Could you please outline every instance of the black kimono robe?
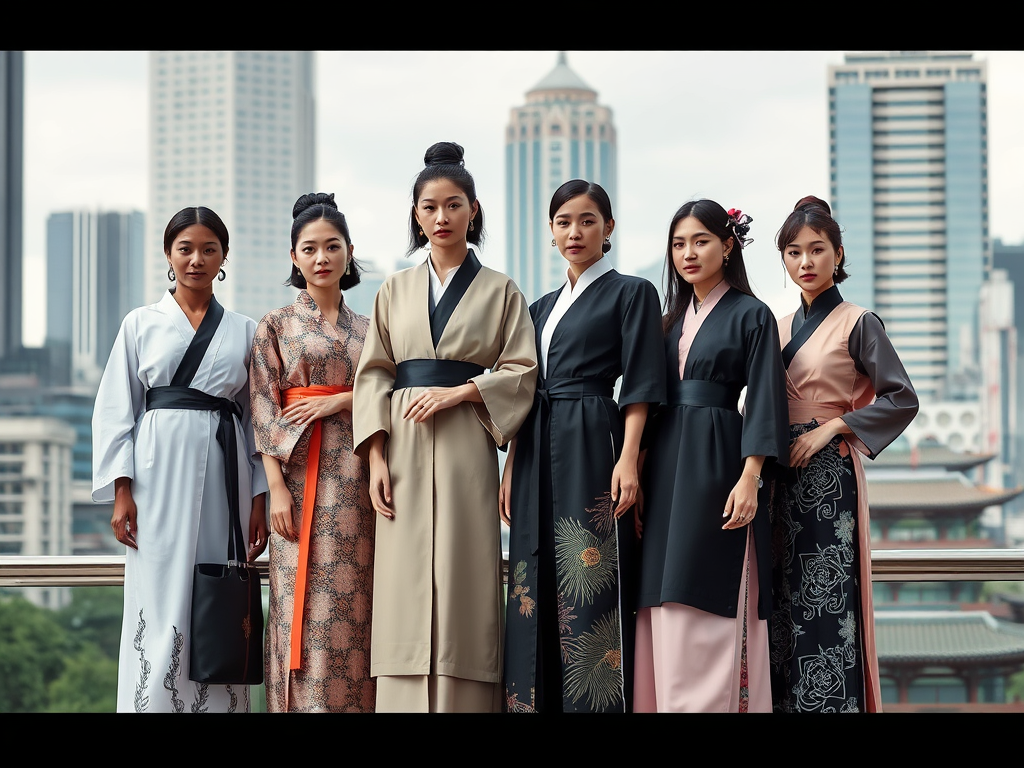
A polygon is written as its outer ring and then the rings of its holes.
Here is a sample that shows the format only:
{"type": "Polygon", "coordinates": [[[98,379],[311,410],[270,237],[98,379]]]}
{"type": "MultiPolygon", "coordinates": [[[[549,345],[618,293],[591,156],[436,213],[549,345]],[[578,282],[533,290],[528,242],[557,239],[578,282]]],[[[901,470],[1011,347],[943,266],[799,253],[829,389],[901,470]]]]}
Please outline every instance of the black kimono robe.
{"type": "Polygon", "coordinates": [[[748,526],[723,531],[723,513],[729,494],[741,476],[746,456],[765,455],[758,511],[752,523],[760,587],[758,599],[758,618],[768,620],[771,609],[771,556],[768,505],[773,465],[788,462],[788,422],[785,374],[775,319],[766,304],[735,289],[729,289],[707,315],[689,350],[682,382],[679,375],[679,344],[683,320],[677,321],[664,338],[664,364],[669,400],[648,420],[647,453],[644,469],[644,506],[639,607],[654,607],[670,601],[728,618],[736,617],[748,526]],[[742,415],[736,407],[742,388],[747,387],[742,415]]]}
{"type": "MultiPolygon", "coordinates": [[[[632,694],[635,570],[638,545],[631,511],[615,521],[610,495],[613,470],[624,443],[624,418],[619,409],[634,403],[659,403],[666,395],[661,360],[660,308],[656,289],[649,281],[611,271],[596,279],[572,304],[553,333],[543,379],[539,379],[535,404],[517,438],[512,477],[510,552],[504,669],[506,708],[510,711],[629,711],[632,694]],[[613,398],[614,385],[621,376],[618,403],[613,398]]],[[[561,289],[539,299],[530,307],[540,349],[543,329],[561,289]]]]}

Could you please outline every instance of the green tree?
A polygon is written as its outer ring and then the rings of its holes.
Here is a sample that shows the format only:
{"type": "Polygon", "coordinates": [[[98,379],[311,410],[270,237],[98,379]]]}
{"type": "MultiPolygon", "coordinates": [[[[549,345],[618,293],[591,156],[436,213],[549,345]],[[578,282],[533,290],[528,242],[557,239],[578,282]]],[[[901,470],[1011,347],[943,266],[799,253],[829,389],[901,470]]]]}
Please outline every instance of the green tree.
{"type": "Polygon", "coordinates": [[[123,608],[123,587],[77,587],[71,590],[71,603],[57,612],[57,620],[65,629],[77,649],[88,643],[96,644],[104,655],[116,663],[118,657],[123,608]]]}
{"type": "Polygon", "coordinates": [[[67,634],[50,611],[36,606],[21,597],[0,598],[0,708],[0,712],[44,712],[48,703],[47,687],[62,674],[69,648],[67,634]]]}
{"type": "Polygon", "coordinates": [[[62,674],[48,686],[49,702],[47,712],[88,712],[111,713],[116,712],[117,663],[115,659],[108,658],[96,643],[84,643],[76,655],[67,659],[62,674]]]}

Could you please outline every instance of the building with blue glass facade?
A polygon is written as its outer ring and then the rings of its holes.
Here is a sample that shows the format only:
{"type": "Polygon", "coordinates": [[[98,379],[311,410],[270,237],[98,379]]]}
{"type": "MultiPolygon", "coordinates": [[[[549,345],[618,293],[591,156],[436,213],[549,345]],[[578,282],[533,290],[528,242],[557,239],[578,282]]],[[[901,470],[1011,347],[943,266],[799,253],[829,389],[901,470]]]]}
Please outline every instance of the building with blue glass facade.
{"type": "Polygon", "coordinates": [[[956,396],[949,384],[966,370],[975,368],[979,292],[991,265],[988,223],[986,64],[969,53],[897,52],[846,54],[844,64],[829,66],[830,175],[832,211],[842,227],[850,278],[841,288],[845,298],[874,310],[880,316],[924,403],[956,396]]]}
{"type": "Polygon", "coordinates": [[[551,195],[565,181],[580,178],[600,184],[608,193],[615,212],[617,196],[617,160],[616,133],[610,108],[597,104],[597,93],[569,68],[565,52],[560,52],[554,69],[526,94],[526,104],[512,108],[506,134],[506,229],[507,233],[506,270],[531,302],[565,283],[566,264],[556,248],[552,247],[548,211],[551,195]]]}

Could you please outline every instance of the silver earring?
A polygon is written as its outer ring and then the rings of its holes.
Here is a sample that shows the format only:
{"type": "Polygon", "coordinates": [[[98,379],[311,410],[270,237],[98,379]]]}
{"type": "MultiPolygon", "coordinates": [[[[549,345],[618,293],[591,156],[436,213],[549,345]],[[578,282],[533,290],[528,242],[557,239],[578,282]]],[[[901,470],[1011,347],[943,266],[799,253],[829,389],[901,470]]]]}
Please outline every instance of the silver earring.
{"type": "Polygon", "coordinates": [[[474,224],[475,223],[471,220],[468,228],[470,232],[474,231],[475,227],[474,224]]]}
{"type": "Polygon", "coordinates": [[[350,275],[351,273],[351,258],[346,265],[345,275],[350,275]]]}
{"type": "Polygon", "coordinates": [[[551,244],[552,247],[556,247],[556,240],[553,238],[552,237],[551,244]]]}
{"type": "Polygon", "coordinates": [[[219,271],[218,280],[222,281],[226,279],[226,273],[225,271],[222,267],[219,271]]]}
{"type": "Polygon", "coordinates": [[[837,262],[834,269],[834,276],[837,276],[838,274],[839,267],[839,263],[837,262]]]}
{"type": "Polygon", "coordinates": [[[174,272],[172,267],[170,267],[169,266],[167,274],[168,278],[172,283],[176,280],[176,276],[174,272]]]}

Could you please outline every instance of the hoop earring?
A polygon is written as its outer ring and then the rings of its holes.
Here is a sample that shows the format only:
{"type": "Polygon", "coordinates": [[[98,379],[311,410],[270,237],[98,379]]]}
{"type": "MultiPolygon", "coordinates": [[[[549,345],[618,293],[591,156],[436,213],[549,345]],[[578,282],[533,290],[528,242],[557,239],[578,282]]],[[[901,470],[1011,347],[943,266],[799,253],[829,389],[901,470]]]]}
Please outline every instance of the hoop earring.
{"type": "Polygon", "coordinates": [[[219,271],[218,278],[219,281],[224,281],[226,278],[226,273],[225,271],[222,267],[219,271]]]}
{"type": "Polygon", "coordinates": [[[553,238],[552,237],[551,244],[552,247],[556,247],[556,240],[553,238]]]}
{"type": "Polygon", "coordinates": [[[167,276],[169,280],[169,281],[173,282],[176,280],[176,276],[174,272],[172,267],[168,266],[167,276]]]}

